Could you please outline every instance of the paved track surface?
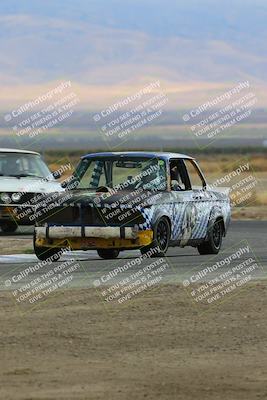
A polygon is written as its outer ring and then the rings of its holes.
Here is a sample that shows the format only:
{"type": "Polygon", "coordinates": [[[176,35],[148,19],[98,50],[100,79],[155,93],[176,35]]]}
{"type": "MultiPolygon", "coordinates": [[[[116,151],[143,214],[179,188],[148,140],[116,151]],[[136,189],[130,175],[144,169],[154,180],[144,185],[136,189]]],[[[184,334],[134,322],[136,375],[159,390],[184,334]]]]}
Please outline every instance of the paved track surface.
{"type": "MultiPolygon", "coordinates": [[[[208,275],[209,280],[218,275],[218,271],[222,274],[252,257],[257,263],[259,267],[252,273],[252,279],[264,279],[267,275],[267,243],[266,239],[267,225],[267,221],[234,221],[231,225],[226,238],[224,240],[222,250],[218,256],[205,255],[199,256],[197,249],[187,247],[183,249],[179,248],[170,248],[165,259],[168,266],[162,274],[162,278],[161,283],[174,283],[183,282],[205,268],[212,267],[218,262],[222,262],[218,270],[210,271],[208,275]],[[232,256],[242,249],[243,253],[239,257],[235,258],[232,256]],[[231,259],[229,264],[229,255],[231,259]]],[[[75,269],[72,274],[73,278],[67,287],[82,287],[95,286],[99,280],[108,284],[113,284],[116,280],[128,277],[132,274],[135,273],[157,259],[144,260],[140,267],[135,259],[140,256],[140,251],[126,251],[121,253],[120,257],[116,260],[101,260],[93,250],[88,252],[76,252],[62,257],[60,262],[52,264],[53,267],[62,265],[65,261],[75,258],[75,263],[79,263],[79,268],[75,269]],[[113,280],[107,280],[107,274],[119,267],[125,270],[115,276],[113,280]],[[104,280],[100,280],[102,276],[106,276],[104,280]]],[[[4,290],[8,288],[5,282],[29,267],[34,267],[37,263],[37,258],[33,255],[18,255],[0,256],[0,289],[4,290]]],[[[51,269],[51,263],[30,273],[28,277],[23,279],[23,283],[28,280],[29,282],[37,277],[50,271],[51,269]]],[[[22,230],[11,237],[21,237],[21,240],[30,237],[22,230]]],[[[200,281],[205,281],[208,276],[203,276],[200,281]]],[[[11,290],[18,285],[12,284],[11,290]]],[[[223,279],[227,279],[226,275],[223,279]]]]}

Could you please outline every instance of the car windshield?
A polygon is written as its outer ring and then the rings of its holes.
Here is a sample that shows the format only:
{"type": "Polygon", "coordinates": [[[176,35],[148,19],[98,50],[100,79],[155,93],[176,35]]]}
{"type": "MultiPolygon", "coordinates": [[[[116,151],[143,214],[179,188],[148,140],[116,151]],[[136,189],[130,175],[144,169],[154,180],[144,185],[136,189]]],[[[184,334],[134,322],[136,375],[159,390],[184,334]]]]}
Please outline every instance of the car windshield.
{"type": "Polygon", "coordinates": [[[51,180],[55,179],[52,176],[50,171],[44,162],[39,155],[23,153],[6,153],[2,152],[0,155],[0,176],[13,177],[32,177],[45,178],[51,180]]]}
{"type": "Polygon", "coordinates": [[[96,189],[102,187],[106,187],[118,190],[135,190],[139,188],[146,190],[166,190],[166,168],[165,161],[160,159],[153,158],[127,157],[123,157],[113,158],[85,159],[80,163],[74,175],[76,182],[75,188],[80,189],[96,189]]]}

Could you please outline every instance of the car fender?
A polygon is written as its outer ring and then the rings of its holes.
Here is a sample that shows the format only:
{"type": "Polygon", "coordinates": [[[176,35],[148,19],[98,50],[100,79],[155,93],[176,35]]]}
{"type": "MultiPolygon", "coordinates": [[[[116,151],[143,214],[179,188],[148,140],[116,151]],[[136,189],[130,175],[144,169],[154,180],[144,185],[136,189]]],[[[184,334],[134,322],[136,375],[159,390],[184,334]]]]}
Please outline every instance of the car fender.
{"type": "Polygon", "coordinates": [[[209,233],[213,226],[216,221],[217,220],[221,220],[223,223],[223,231],[225,237],[229,225],[230,219],[230,205],[229,203],[225,203],[225,205],[214,205],[211,210],[210,212],[208,224],[207,228],[207,232],[206,239],[208,238],[209,233]]]}
{"type": "Polygon", "coordinates": [[[170,224],[170,229],[171,227],[171,223],[172,219],[171,212],[166,208],[162,205],[154,205],[152,206],[143,208],[140,210],[145,220],[145,223],[138,226],[142,229],[153,229],[157,221],[162,217],[166,217],[168,220],[170,224]]]}

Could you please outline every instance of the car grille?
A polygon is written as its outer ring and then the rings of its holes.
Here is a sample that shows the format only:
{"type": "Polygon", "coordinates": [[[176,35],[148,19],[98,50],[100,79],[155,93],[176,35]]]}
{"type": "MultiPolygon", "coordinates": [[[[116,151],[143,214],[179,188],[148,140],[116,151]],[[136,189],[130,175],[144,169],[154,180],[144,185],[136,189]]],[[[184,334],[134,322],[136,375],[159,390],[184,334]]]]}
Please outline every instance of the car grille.
{"type": "Polygon", "coordinates": [[[39,222],[51,224],[64,225],[77,225],[102,226],[133,226],[136,224],[141,224],[145,222],[145,221],[142,215],[139,211],[131,212],[131,215],[125,216],[124,212],[118,209],[106,210],[105,209],[92,206],[75,206],[56,207],[44,215],[39,219],[39,222]]]}

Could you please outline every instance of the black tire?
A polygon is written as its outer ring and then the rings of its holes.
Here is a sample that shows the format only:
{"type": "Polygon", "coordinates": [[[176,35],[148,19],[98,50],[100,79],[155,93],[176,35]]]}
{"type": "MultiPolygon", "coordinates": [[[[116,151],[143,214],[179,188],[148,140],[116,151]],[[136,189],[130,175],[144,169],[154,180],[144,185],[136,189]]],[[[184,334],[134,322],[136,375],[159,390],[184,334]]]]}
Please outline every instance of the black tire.
{"type": "Polygon", "coordinates": [[[151,257],[160,257],[164,256],[168,249],[171,234],[171,230],[169,222],[167,218],[163,217],[162,217],[155,223],[154,230],[154,238],[152,243],[148,246],[146,246],[140,249],[142,255],[149,253],[147,252],[152,252],[151,257]]]}
{"type": "Polygon", "coordinates": [[[103,259],[113,259],[117,258],[120,252],[118,249],[97,249],[97,252],[100,258],[101,257],[103,259]]]}
{"type": "Polygon", "coordinates": [[[60,260],[61,255],[57,254],[60,252],[60,248],[53,248],[39,247],[35,247],[34,250],[36,255],[38,259],[42,261],[46,261],[50,258],[52,262],[56,262],[60,260]]]}
{"type": "Polygon", "coordinates": [[[199,252],[201,255],[210,254],[218,254],[220,250],[222,244],[223,230],[223,226],[221,221],[216,221],[213,225],[209,232],[207,241],[205,241],[197,247],[199,252]]]}
{"type": "Polygon", "coordinates": [[[45,261],[51,258],[51,261],[54,262],[58,261],[60,259],[61,255],[62,254],[59,254],[61,250],[60,248],[52,248],[40,246],[36,246],[36,236],[34,231],[33,244],[35,254],[40,261],[45,261]]]}
{"type": "Polygon", "coordinates": [[[2,232],[7,233],[11,233],[15,232],[18,226],[16,223],[11,221],[12,222],[5,222],[1,223],[1,228],[2,232]]]}

